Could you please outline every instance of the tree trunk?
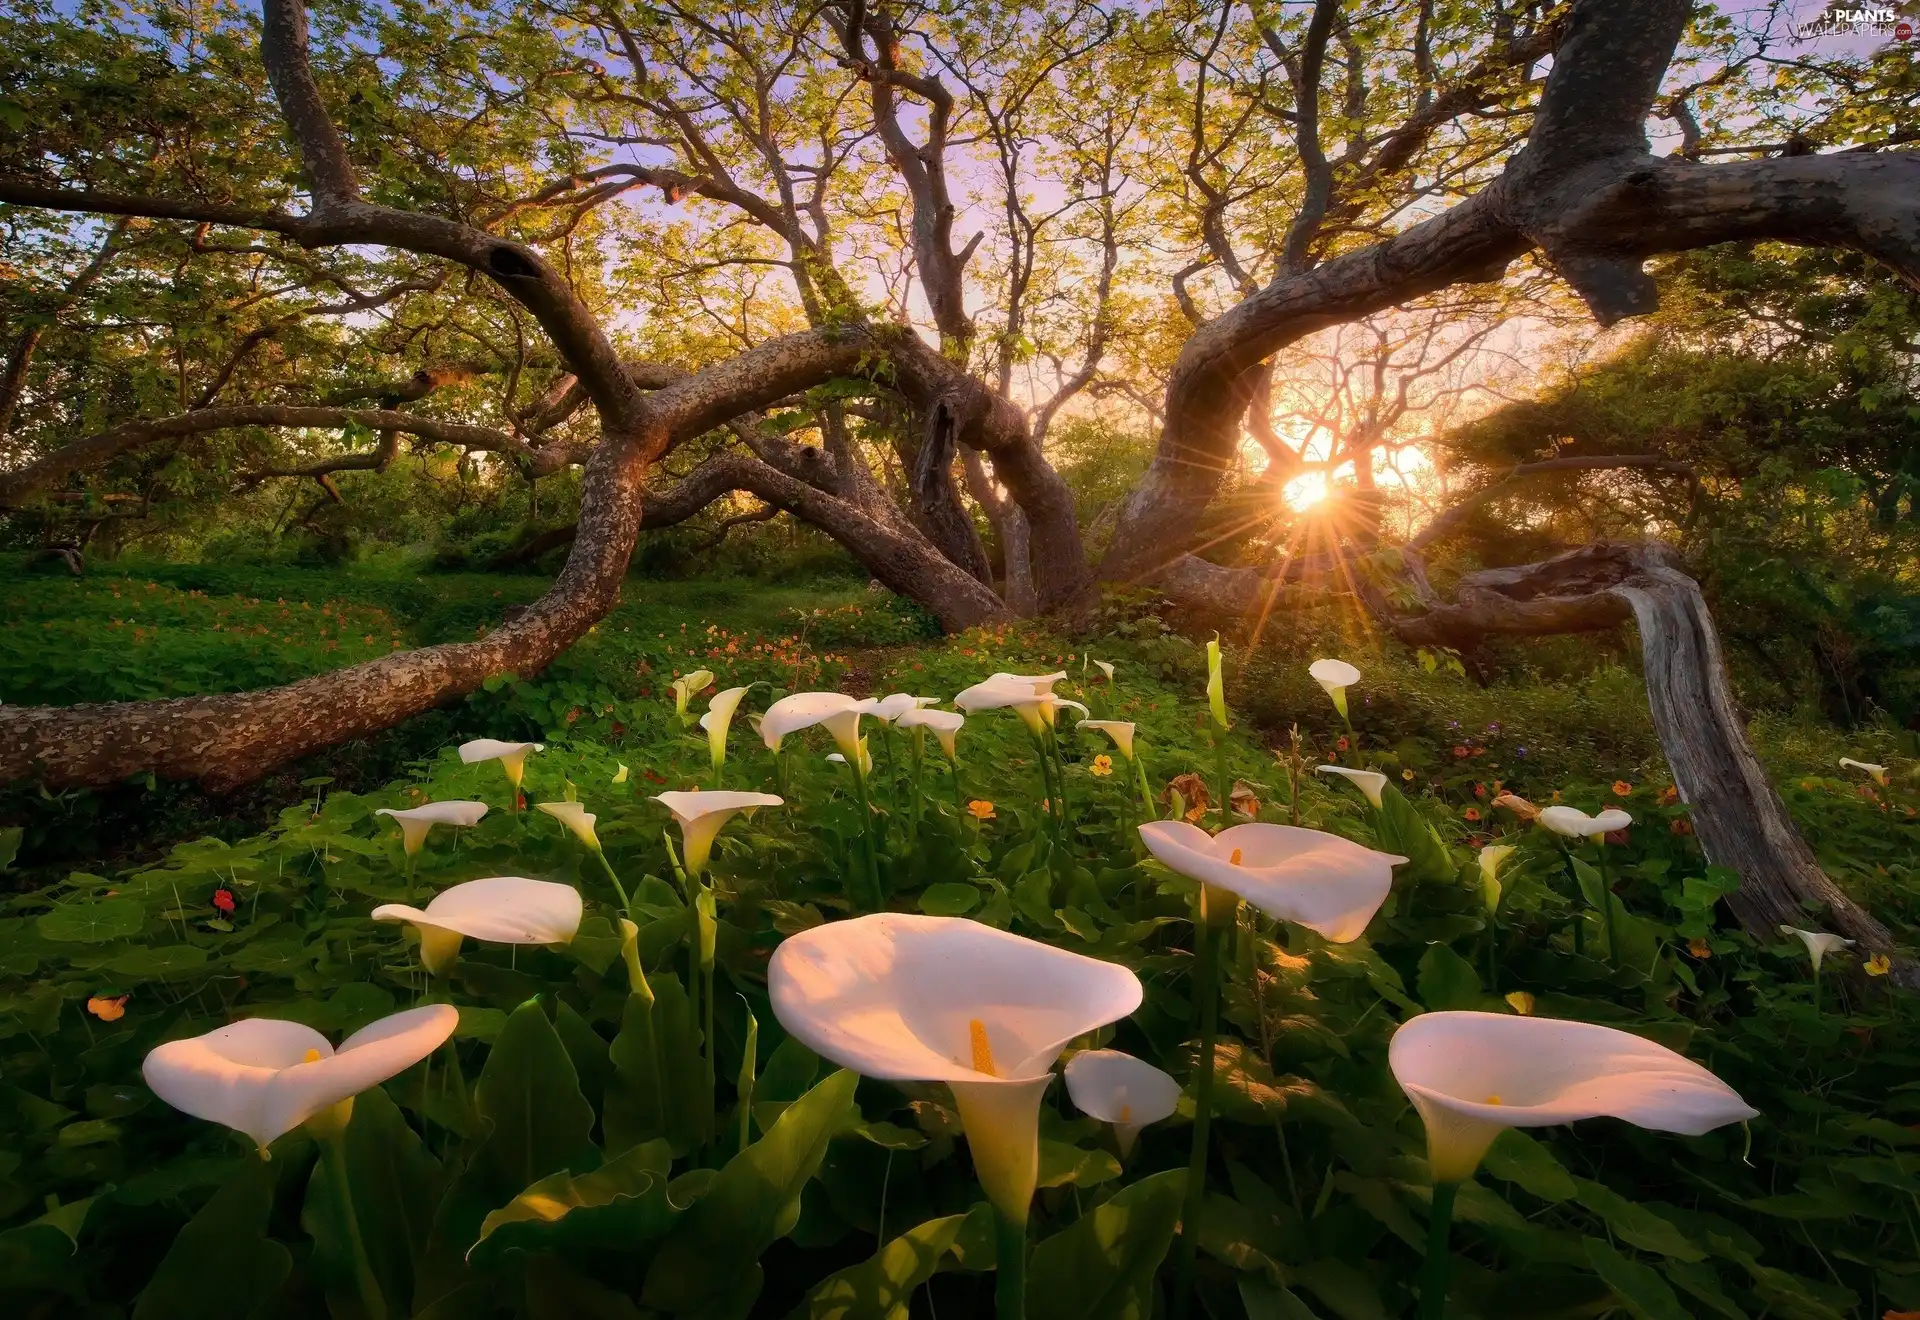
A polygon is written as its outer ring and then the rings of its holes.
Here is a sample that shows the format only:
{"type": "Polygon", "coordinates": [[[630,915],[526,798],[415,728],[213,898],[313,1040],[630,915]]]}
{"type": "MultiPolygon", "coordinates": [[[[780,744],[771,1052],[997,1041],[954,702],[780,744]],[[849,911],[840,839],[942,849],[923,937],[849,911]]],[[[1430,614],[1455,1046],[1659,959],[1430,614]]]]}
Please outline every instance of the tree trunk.
{"type": "MultiPolygon", "coordinates": [[[[1727,901],[1747,931],[1760,939],[1775,940],[1781,924],[1806,925],[1816,920],[1802,905],[1809,902],[1825,907],[1832,926],[1871,950],[1889,951],[1895,943],[1887,929],[1825,876],[1750,744],[1729,688],[1716,629],[1696,581],[1671,566],[1647,561],[1632,581],[1613,588],[1610,594],[1630,605],[1640,632],[1649,703],[1665,758],[1709,861],[1738,871],[1742,883],[1727,901]]],[[[1898,978],[1907,985],[1920,984],[1919,968],[1901,967],[1898,978]]]]}

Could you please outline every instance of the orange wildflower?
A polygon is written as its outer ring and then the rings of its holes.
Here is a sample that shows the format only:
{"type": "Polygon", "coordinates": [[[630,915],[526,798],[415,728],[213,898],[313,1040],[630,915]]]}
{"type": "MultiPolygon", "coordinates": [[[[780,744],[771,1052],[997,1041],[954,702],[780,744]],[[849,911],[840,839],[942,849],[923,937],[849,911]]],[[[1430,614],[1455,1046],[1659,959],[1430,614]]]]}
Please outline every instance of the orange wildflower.
{"type": "Polygon", "coordinates": [[[982,821],[995,818],[994,804],[989,801],[976,799],[969,802],[967,810],[975,819],[982,821]]]}
{"type": "Polygon", "coordinates": [[[1633,785],[1626,780],[1615,780],[1611,786],[1613,794],[1620,797],[1629,796],[1633,790],[1633,785]]]}
{"type": "Polygon", "coordinates": [[[96,996],[88,998],[87,1010],[95,1016],[105,1022],[116,1022],[124,1016],[125,1006],[130,996],[124,994],[116,997],[96,996]]]}
{"type": "Polygon", "coordinates": [[[1712,951],[1707,941],[1703,938],[1696,937],[1689,941],[1688,952],[1693,958],[1703,960],[1712,956],[1712,951]]]}

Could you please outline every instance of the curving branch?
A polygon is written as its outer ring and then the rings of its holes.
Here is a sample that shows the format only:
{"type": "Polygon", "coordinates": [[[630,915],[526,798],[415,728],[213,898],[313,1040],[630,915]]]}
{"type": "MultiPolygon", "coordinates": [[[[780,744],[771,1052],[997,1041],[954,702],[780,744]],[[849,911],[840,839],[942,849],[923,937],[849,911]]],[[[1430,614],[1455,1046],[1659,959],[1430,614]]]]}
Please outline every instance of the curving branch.
{"type": "Polygon", "coordinates": [[[1196,331],[1184,346],[1171,375],[1160,446],[1148,474],[1126,502],[1100,578],[1148,581],[1185,553],[1237,450],[1255,368],[1274,351],[1310,333],[1459,283],[1493,280],[1516,258],[1537,247],[1604,325],[1654,309],[1654,286],[1640,262],[1653,255],[1735,240],[1767,239],[1852,248],[1883,261],[1911,285],[1920,286],[1920,155],[1905,152],[1817,155],[1707,165],[1649,154],[1642,127],[1690,9],[1684,0],[1648,0],[1632,5],[1576,0],[1527,145],[1492,183],[1460,204],[1382,241],[1274,281],[1196,331]]]}
{"type": "Polygon", "coordinates": [[[1568,456],[1517,465],[1433,517],[1406,544],[1408,551],[1421,552],[1458,529],[1478,509],[1489,501],[1510,493],[1513,487],[1534,476],[1570,471],[1635,470],[1665,473],[1696,479],[1695,469],[1688,463],[1655,455],[1614,455],[1610,456],[1568,456]]]}

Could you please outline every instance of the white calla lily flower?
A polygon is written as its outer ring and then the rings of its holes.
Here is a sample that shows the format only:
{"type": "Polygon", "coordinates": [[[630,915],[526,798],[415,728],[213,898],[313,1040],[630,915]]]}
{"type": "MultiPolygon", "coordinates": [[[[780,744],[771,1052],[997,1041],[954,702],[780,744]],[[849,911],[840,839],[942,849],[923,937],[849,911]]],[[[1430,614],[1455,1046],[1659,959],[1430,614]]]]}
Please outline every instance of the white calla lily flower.
{"type": "Polygon", "coordinates": [[[419,932],[421,960],[430,973],[438,974],[456,958],[462,937],[493,943],[536,945],[569,944],[577,933],[584,913],[580,893],[569,885],[518,877],[489,877],[452,886],[431,899],[424,910],[403,904],[385,904],[372,909],[371,918],[378,921],[403,921],[413,924],[419,932]]]}
{"type": "Polygon", "coordinates": [[[715,676],[711,671],[700,669],[683,676],[676,677],[669,685],[675,696],[676,713],[684,718],[692,697],[702,691],[714,681],[715,676]]]}
{"type": "Polygon", "coordinates": [[[1379,809],[1383,807],[1382,792],[1388,782],[1387,776],[1379,772],[1327,764],[1316,767],[1316,773],[1341,776],[1349,780],[1358,788],[1373,807],[1379,809]]]}
{"type": "Polygon", "coordinates": [[[1107,734],[1123,757],[1129,761],[1133,760],[1136,725],[1129,721],[1082,719],[1075,724],[1077,729],[1092,729],[1107,734]]]}
{"type": "Polygon", "coordinates": [[[879,699],[869,699],[871,703],[868,713],[889,724],[897,724],[903,716],[913,711],[938,704],[940,699],[931,697],[919,697],[906,693],[895,693],[879,699]]]}
{"type": "Polygon", "coordinates": [[[523,779],[525,759],[529,753],[544,752],[544,743],[510,742],[494,739],[479,739],[463,743],[458,750],[462,763],[473,764],[489,760],[499,761],[512,786],[518,791],[523,779]]]}
{"type": "Polygon", "coordinates": [[[1026,686],[1039,695],[1050,694],[1055,684],[1070,677],[1065,670],[1044,675],[1019,675],[1003,672],[994,673],[984,682],[988,684],[1006,684],[1016,686],[1026,686]]]}
{"type": "Polygon", "coordinates": [[[586,811],[581,803],[569,801],[536,803],[536,809],[558,820],[592,851],[598,852],[602,849],[595,830],[597,816],[586,811]]]}
{"type": "Polygon", "coordinates": [[[1109,684],[1115,680],[1115,666],[1111,663],[1095,659],[1091,662],[1101,670],[1109,684]]]}
{"type": "Polygon", "coordinates": [[[896,726],[902,728],[925,728],[931,731],[950,761],[956,758],[956,738],[966,719],[960,713],[929,709],[923,707],[902,713],[896,720],[896,726]]]}
{"type": "Polygon", "coordinates": [[[401,826],[404,852],[410,856],[417,854],[425,843],[433,826],[439,824],[455,827],[470,827],[475,825],[487,814],[488,806],[484,803],[466,800],[448,800],[428,803],[409,809],[378,809],[375,814],[390,817],[401,826]]]}
{"type": "Polygon", "coordinates": [[[682,862],[689,874],[697,875],[705,872],[714,841],[721,829],[734,815],[744,812],[750,815],[759,808],[784,805],[784,799],[777,795],[755,792],[705,790],[701,791],[671,791],[655,795],[654,799],[666,807],[682,829],[682,862]]]}
{"type": "Polygon", "coordinates": [[[815,725],[825,725],[843,755],[856,755],[859,739],[859,718],[871,709],[869,703],[837,692],[807,692],[793,694],[774,702],[763,714],[760,727],[761,735],[769,750],[777,753],[787,735],[815,725]]]}
{"type": "Polygon", "coordinates": [[[1027,685],[1031,680],[1004,681],[997,677],[963,690],[954,699],[954,704],[969,714],[991,709],[1013,709],[1036,735],[1055,723],[1058,709],[1063,706],[1073,708],[1084,715],[1090,713],[1084,705],[1055,695],[1050,691],[1027,685]]]}
{"type": "Polygon", "coordinates": [[[1230,727],[1224,697],[1224,685],[1223,666],[1220,637],[1217,631],[1206,645],[1208,676],[1206,691],[1211,714],[1217,727],[1224,730],[1230,727]]]}
{"type": "Polygon", "coordinates": [[[1349,662],[1328,658],[1315,660],[1309,667],[1309,674],[1326,692],[1343,720],[1349,716],[1346,692],[1349,687],[1359,682],[1362,673],[1349,662]]]}
{"type": "Polygon", "coordinates": [[[773,1010],[788,1033],[827,1059],[876,1079],[946,1083],[954,1092],[979,1180],[991,1201],[1010,1221],[1025,1224],[1038,1173],[1038,1110],[1055,1060],[1072,1039],[1133,1013],[1142,1001],[1142,986],[1132,971],[960,918],[882,913],[817,926],[785,940],[775,951],[767,975],[773,1010]]]}
{"type": "Polygon", "coordinates": [[[1647,1129],[1694,1136],[1759,1114],[1708,1070],[1669,1049],[1623,1031],[1587,1023],[1493,1013],[1447,1011],[1421,1014],[1398,1028],[1389,1049],[1390,1068],[1426,1124],[1432,1177],[1437,1184],[1470,1178],[1493,1140],[1506,1128],[1548,1126],[1611,1115],[1647,1129]]]}
{"type": "Polygon", "coordinates": [[[1360,937],[1392,888],[1392,867],[1409,859],[1376,851],[1331,833],[1304,828],[1257,822],[1239,824],[1213,835],[1184,820],[1148,822],[1138,829],[1152,855],[1176,872],[1207,885],[1230,891],[1271,915],[1307,927],[1331,941],[1344,944],[1360,937]]]}
{"type": "Polygon", "coordinates": [[[718,693],[711,699],[708,710],[699,719],[700,727],[708,733],[711,764],[717,772],[725,762],[728,731],[739,703],[749,690],[750,686],[737,686],[718,693]]]}
{"type": "Polygon", "coordinates": [[[1183,1090],[1179,1082],[1164,1071],[1125,1052],[1105,1049],[1081,1051],[1070,1058],[1064,1070],[1067,1089],[1077,1109],[1113,1126],[1122,1157],[1129,1153],[1142,1127],[1173,1115],[1183,1090]]]}
{"type": "Polygon", "coordinates": [[[1608,808],[1593,816],[1570,806],[1556,805],[1542,809],[1537,818],[1538,823],[1553,832],[1569,838],[1595,838],[1631,826],[1633,819],[1630,814],[1618,808],[1608,808]]]}
{"type": "Polygon", "coordinates": [[[151,1091],[177,1110],[242,1131],[263,1151],[280,1136],[411,1067],[440,1047],[458,1025],[458,1009],[441,1003],[403,1011],[374,1022],[349,1036],[336,1050],[323,1035],[302,1023],[262,1018],[244,1019],[200,1036],[167,1042],[147,1054],[141,1072],[151,1091]]]}
{"type": "Polygon", "coordinates": [[[1841,767],[1856,769],[1865,773],[1877,784],[1883,787],[1888,786],[1888,770],[1885,765],[1870,763],[1844,757],[1837,762],[1841,767]]]}
{"type": "Polygon", "coordinates": [[[1517,850],[1514,845],[1490,844],[1482,847],[1478,855],[1478,862],[1482,880],[1482,891],[1483,901],[1489,913],[1497,911],[1503,890],[1498,874],[1506,859],[1517,850]]]}
{"type": "Polygon", "coordinates": [[[627,783],[630,775],[629,767],[622,763],[617,763],[617,770],[609,782],[614,785],[627,783]]]}
{"type": "Polygon", "coordinates": [[[1827,933],[1814,931],[1782,924],[1778,929],[1781,935],[1797,937],[1804,944],[1816,975],[1820,970],[1825,957],[1855,945],[1854,940],[1827,933]]]}

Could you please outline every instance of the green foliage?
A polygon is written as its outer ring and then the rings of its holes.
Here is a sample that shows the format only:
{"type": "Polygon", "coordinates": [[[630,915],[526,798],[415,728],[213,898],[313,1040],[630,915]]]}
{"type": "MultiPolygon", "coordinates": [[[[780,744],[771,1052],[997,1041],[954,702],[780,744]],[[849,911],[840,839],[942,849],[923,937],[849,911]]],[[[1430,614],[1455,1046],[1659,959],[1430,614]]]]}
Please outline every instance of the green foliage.
{"type": "MultiPolygon", "coordinates": [[[[929,1298],[945,1314],[983,1313],[994,1249],[952,1103],[939,1087],[859,1083],[785,1036],[765,997],[765,957],[784,935],[848,913],[860,828],[850,783],[810,734],[793,740],[782,771],[789,806],[730,823],[713,853],[717,927],[713,1038],[707,1039],[692,959],[697,929],[667,857],[659,789],[714,783],[703,738],[676,718],[664,681],[699,664],[756,689],[750,708],[829,669],[824,656],[751,630],[797,606],[777,594],[680,630],[633,612],[597,633],[579,671],[476,698],[492,729],[552,734],[526,771],[529,802],[578,795],[632,898],[648,992],[627,983],[606,876],[557,821],[513,810],[497,766],[460,764],[449,747],[365,794],[314,784],[262,833],[181,843],[161,860],[75,872],[0,906],[0,1245],[12,1299],[153,1310],[189,1305],[364,1315],[369,1288],[391,1315],[907,1316],[929,1298]],[[230,1136],[154,1103],[137,1078],[152,1045],[248,1014],[290,1017],[341,1034],[425,995],[459,1004],[461,1029],[439,1054],[357,1101],[338,1163],[291,1134],[264,1164],[230,1136]],[[448,978],[427,978],[406,929],[369,921],[371,907],[492,873],[547,877],[580,887],[589,916],[568,951],[467,945],[448,978]],[[395,831],[376,809],[459,796],[493,805],[477,827],[434,833],[408,878],[395,831]],[[361,1272],[340,1197],[341,1169],[367,1259],[361,1272]],[[72,1234],[42,1215],[52,1196],[72,1234]]],[[[1909,1000],[1831,968],[1818,1013],[1799,945],[1755,944],[1725,914],[1730,877],[1706,866],[1654,764],[1591,780],[1466,716],[1489,697],[1451,674],[1369,660],[1353,706],[1359,745],[1340,749],[1317,686],[1290,707],[1315,752],[1391,775],[1382,811],[1308,768],[1297,799],[1247,711],[1281,708],[1302,685],[1275,661],[1228,654],[1230,772],[1253,789],[1260,817],[1331,830],[1413,857],[1365,939],[1342,947],[1245,912],[1233,945],[1215,1090],[1219,1151],[1199,1223],[1202,1296],[1217,1315],[1407,1315],[1424,1239],[1427,1185],[1420,1128],[1384,1067],[1393,1025],[1427,1008],[1531,1009],[1643,1031],[1708,1063],[1764,1113],[1750,1128],[1683,1140],[1602,1123],[1502,1137],[1460,1200],[1458,1302],[1488,1314],[1783,1314],[1812,1317],[1918,1304],[1898,1200],[1916,1191],[1909,1125],[1920,1119],[1920,1028],[1909,1000]],[[1495,777],[1521,765],[1526,793],[1634,814],[1627,839],[1569,855],[1490,800],[1495,777]],[[1491,838],[1513,843],[1497,914],[1486,913],[1472,850],[1491,838]],[[1607,959],[1601,898],[1611,899],[1621,958],[1607,959]]],[[[1030,741],[1011,715],[968,720],[957,787],[935,748],[873,729],[880,886],[894,909],[958,913],[1136,969],[1148,988],[1144,1008],[1100,1040],[1189,1074],[1188,884],[1140,857],[1129,833],[1139,805],[1125,776],[1092,773],[1106,741],[1062,733],[1070,829],[1054,838],[1030,741]],[[956,791],[994,804],[991,820],[955,811],[956,791]]],[[[1058,1091],[1043,1110],[1029,1313],[1144,1317],[1161,1306],[1190,1130],[1180,1118],[1147,1129],[1126,1163],[1058,1091]]],[[[994,669],[1072,672],[1065,693],[1135,722],[1156,794],[1184,771],[1215,778],[1196,648],[1144,625],[1093,650],[1121,666],[1111,686],[1045,633],[993,630],[858,657],[872,690],[944,695],[994,669]]],[[[1874,745],[1896,773],[1886,790],[1814,768],[1867,748],[1797,724],[1760,722],[1761,743],[1804,768],[1780,784],[1827,865],[1904,931],[1914,924],[1913,778],[1893,743],[1874,745]]],[[[775,765],[741,720],[723,784],[770,788],[775,765]]]]}

